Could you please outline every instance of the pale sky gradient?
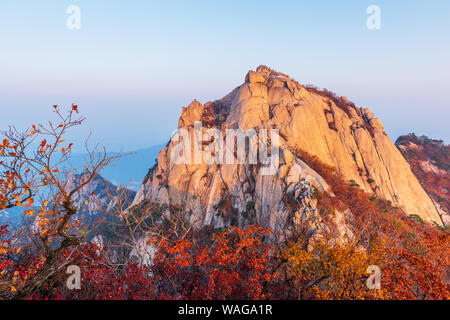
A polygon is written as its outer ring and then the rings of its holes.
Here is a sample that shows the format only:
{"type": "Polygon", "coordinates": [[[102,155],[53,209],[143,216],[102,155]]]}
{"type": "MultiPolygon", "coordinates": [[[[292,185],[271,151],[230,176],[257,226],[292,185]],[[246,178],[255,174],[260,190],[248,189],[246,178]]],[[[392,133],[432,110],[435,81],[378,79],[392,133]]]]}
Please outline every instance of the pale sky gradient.
{"type": "Polygon", "coordinates": [[[111,150],[132,150],[167,141],[170,134],[176,127],[181,108],[194,99],[204,102],[221,98],[242,82],[247,71],[263,64],[290,75],[302,84],[314,84],[348,97],[359,106],[369,107],[384,123],[386,130],[393,140],[400,134],[414,132],[449,141],[450,100],[448,96],[450,81],[450,0],[418,1],[411,0],[249,1],[142,1],[58,0],[50,1],[0,0],[0,129],[12,124],[23,126],[47,119],[52,104],[69,105],[76,102],[88,119],[83,129],[76,132],[83,137],[92,129],[94,141],[101,141],[111,150]],[[67,30],[66,25],[66,9],[71,3],[81,7],[81,30],[67,30]],[[381,7],[381,30],[367,30],[366,25],[366,9],[371,3],[381,7]]]}

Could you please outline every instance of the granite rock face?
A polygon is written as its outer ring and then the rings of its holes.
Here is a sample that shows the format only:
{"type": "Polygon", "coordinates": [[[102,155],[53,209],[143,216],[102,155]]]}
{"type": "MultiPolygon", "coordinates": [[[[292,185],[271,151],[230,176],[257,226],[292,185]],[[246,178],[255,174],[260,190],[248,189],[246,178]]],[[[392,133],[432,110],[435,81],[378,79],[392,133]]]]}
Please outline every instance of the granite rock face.
{"type": "MultiPolygon", "coordinates": [[[[163,203],[182,205],[193,223],[218,227],[232,224],[241,226],[256,222],[275,229],[290,221],[308,220],[315,230],[326,229],[330,225],[323,222],[317,211],[314,191],[332,192],[324,179],[299,158],[298,150],[317,156],[321,161],[334,167],[347,181],[352,180],[367,192],[401,207],[409,214],[417,214],[425,220],[440,222],[439,216],[433,203],[416,178],[402,155],[383,130],[382,122],[367,108],[357,108],[345,97],[338,97],[329,92],[301,85],[285,74],[261,66],[246,75],[245,82],[223,98],[203,105],[196,100],[182,110],[179,127],[191,143],[181,153],[192,160],[185,163],[174,161],[173,155],[180,155],[181,135],[176,139],[172,139],[160,152],[157,163],[144,180],[134,200],[134,205],[146,200],[163,203]],[[259,157],[256,162],[249,161],[250,156],[244,161],[221,161],[220,156],[228,151],[239,159],[229,132],[245,132],[249,137],[236,144],[245,146],[246,155],[250,154],[258,143],[267,141],[268,149],[273,156],[279,148],[278,162],[267,175],[268,165],[259,157]],[[198,151],[208,151],[209,158],[204,155],[198,159],[198,151]]],[[[353,235],[345,220],[352,213],[336,211],[332,219],[335,228],[341,238],[349,238],[353,235]]]]}

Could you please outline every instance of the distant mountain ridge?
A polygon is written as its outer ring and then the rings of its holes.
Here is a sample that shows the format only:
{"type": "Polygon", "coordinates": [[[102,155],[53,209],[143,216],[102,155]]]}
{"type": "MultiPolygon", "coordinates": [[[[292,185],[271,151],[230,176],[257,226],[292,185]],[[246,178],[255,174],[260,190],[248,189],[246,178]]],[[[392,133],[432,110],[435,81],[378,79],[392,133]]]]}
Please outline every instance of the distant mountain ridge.
{"type": "MultiPolygon", "coordinates": [[[[90,183],[89,183],[74,194],[72,198],[74,205],[78,210],[78,213],[82,215],[94,215],[100,213],[104,213],[113,208],[117,205],[117,202],[121,202],[125,208],[129,206],[136,193],[133,191],[121,186],[116,186],[98,174],[90,183]]],[[[74,189],[74,187],[80,184],[83,179],[83,175],[75,175],[67,182],[66,187],[70,190],[74,189]]]]}
{"type": "MultiPolygon", "coordinates": [[[[123,152],[124,156],[115,161],[101,172],[102,177],[103,177],[111,183],[123,186],[136,191],[150,168],[154,165],[156,159],[159,152],[163,146],[161,145],[155,145],[148,148],[138,150],[130,152],[123,152]]],[[[72,165],[76,167],[86,163],[86,154],[74,153],[71,157],[72,165]]],[[[107,155],[114,155],[118,153],[112,152],[107,155]]]]}

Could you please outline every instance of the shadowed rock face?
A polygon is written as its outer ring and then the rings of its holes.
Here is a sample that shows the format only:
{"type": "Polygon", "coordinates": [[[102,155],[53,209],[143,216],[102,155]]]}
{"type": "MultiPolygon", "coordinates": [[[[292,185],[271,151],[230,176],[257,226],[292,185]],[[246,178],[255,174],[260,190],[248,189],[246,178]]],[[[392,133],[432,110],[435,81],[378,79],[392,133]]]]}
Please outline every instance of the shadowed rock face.
{"type": "Polygon", "coordinates": [[[450,216],[449,212],[450,204],[450,198],[449,194],[450,186],[450,175],[449,171],[450,155],[450,146],[445,144],[442,140],[436,140],[423,136],[419,137],[414,134],[407,134],[409,135],[400,136],[395,143],[398,148],[410,165],[413,172],[432,199],[439,213],[444,224],[449,226],[450,222],[450,216]]]}
{"type": "MultiPolygon", "coordinates": [[[[261,164],[175,164],[171,157],[178,143],[172,140],[159,154],[157,164],[144,180],[134,200],[135,205],[146,199],[158,202],[182,204],[191,217],[191,221],[218,227],[231,224],[244,225],[251,222],[258,222],[275,229],[289,219],[301,219],[315,217],[316,228],[326,228],[317,213],[316,202],[313,197],[314,189],[331,192],[325,180],[298,157],[300,150],[316,156],[323,162],[334,167],[347,180],[352,180],[369,193],[390,201],[395,205],[401,207],[409,214],[419,214],[424,220],[440,222],[439,216],[433,203],[412,173],[408,164],[384,131],[381,121],[367,108],[357,108],[344,97],[337,97],[328,92],[302,86],[287,75],[274,71],[265,66],[259,66],[256,71],[249,71],[245,78],[245,82],[223,98],[203,105],[196,100],[183,110],[179,122],[179,128],[188,130],[193,135],[195,121],[202,121],[202,133],[212,128],[219,129],[225,139],[228,129],[254,130],[259,133],[263,129],[279,129],[280,164],[274,175],[263,175],[261,164]],[[298,205],[293,217],[286,197],[298,205]]],[[[336,211],[334,221],[341,237],[351,237],[351,232],[344,221],[349,213],[336,211]]],[[[207,142],[202,145],[203,149],[209,147],[207,142]]]]}

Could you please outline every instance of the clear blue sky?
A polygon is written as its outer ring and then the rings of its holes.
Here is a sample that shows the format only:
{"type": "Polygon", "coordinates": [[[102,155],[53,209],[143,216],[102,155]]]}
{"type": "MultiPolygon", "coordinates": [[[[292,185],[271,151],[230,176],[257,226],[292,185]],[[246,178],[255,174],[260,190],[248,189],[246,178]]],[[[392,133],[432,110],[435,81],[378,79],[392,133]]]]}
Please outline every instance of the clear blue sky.
{"type": "Polygon", "coordinates": [[[449,141],[450,100],[448,96],[450,81],[450,0],[418,1],[411,0],[285,1],[212,1],[142,1],[60,0],[48,1],[0,0],[0,129],[11,123],[22,126],[47,119],[52,104],[70,105],[74,101],[88,118],[86,125],[76,133],[84,136],[92,129],[94,141],[101,141],[111,150],[141,148],[165,141],[176,126],[181,107],[196,98],[202,102],[221,98],[242,82],[247,71],[262,63],[289,74],[301,83],[311,83],[347,96],[360,106],[370,107],[383,122],[391,138],[413,131],[449,141]],[[381,30],[367,30],[366,25],[366,8],[373,3],[381,8],[381,30]],[[66,29],[67,7],[73,3],[81,8],[81,30],[66,29]]]}

